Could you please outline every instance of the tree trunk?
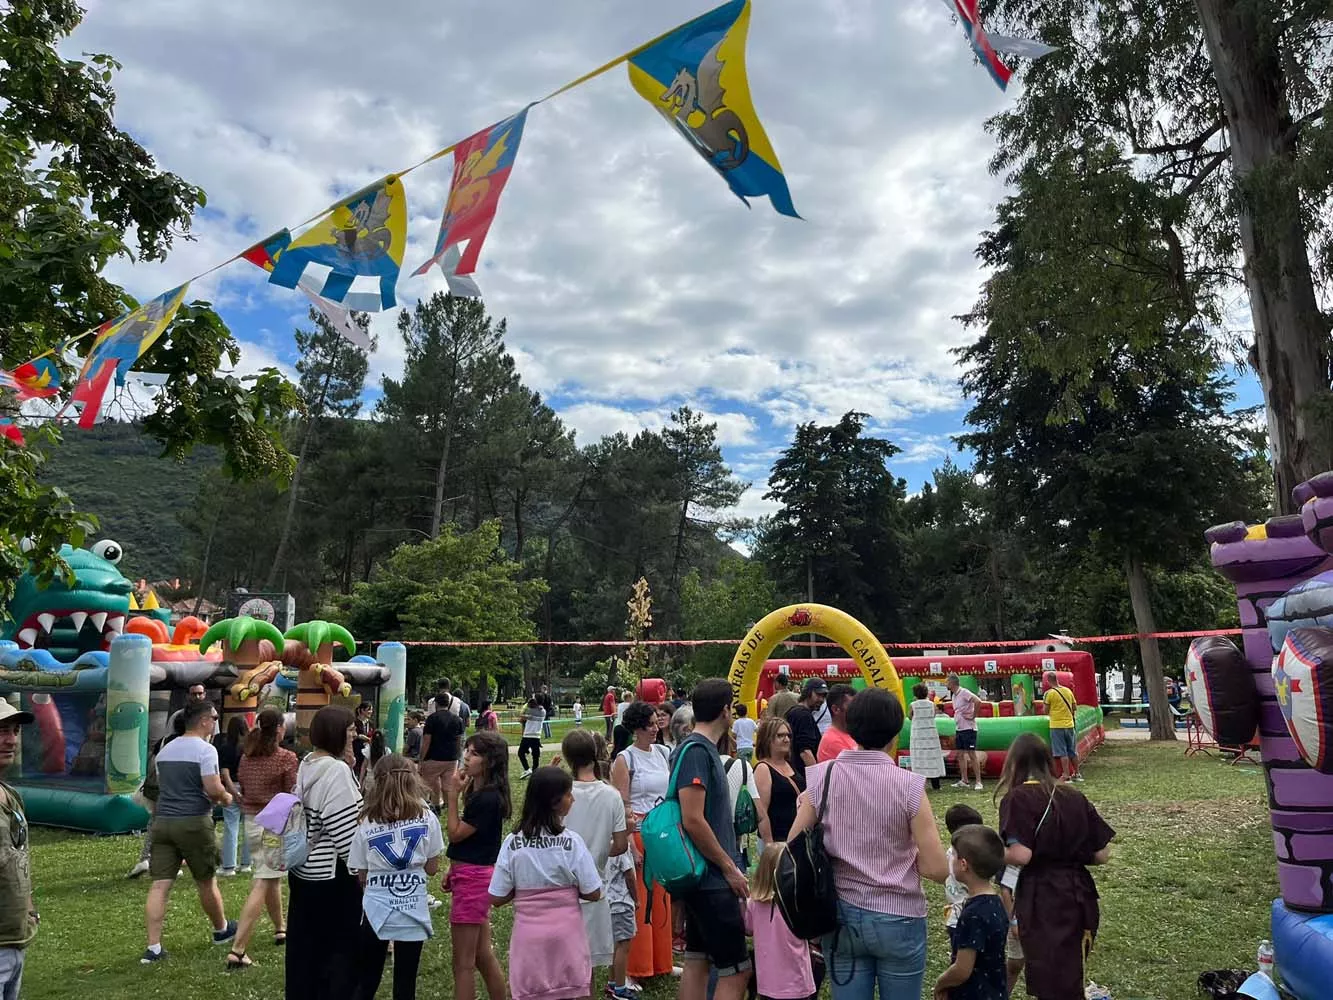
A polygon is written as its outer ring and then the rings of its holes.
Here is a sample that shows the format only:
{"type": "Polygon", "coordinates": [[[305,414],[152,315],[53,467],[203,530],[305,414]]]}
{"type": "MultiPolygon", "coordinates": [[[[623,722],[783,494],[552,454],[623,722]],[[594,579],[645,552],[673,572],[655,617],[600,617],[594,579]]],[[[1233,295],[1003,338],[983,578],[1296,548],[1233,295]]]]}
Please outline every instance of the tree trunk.
{"type": "Polygon", "coordinates": [[[1292,487],[1319,473],[1333,468],[1333,420],[1320,419],[1313,405],[1329,392],[1330,365],[1328,333],[1314,290],[1298,189],[1293,176],[1293,138],[1276,26],[1263,24],[1265,5],[1224,0],[1195,0],[1228,125],[1231,164],[1240,196],[1238,218],[1255,336],[1254,365],[1264,392],[1278,506],[1282,513],[1293,513],[1292,487]]]}
{"type": "MultiPolygon", "coordinates": [[[[1152,708],[1151,719],[1151,740],[1176,740],[1174,722],[1167,701],[1160,647],[1157,638],[1147,637],[1139,639],[1140,656],[1147,688],[1147,699],[1152,708]]],[[[1143,636],[1150,636],[1157,631],[1153,613],[1147,576],[1141,559],[1132,555],[1126,561],[1126,575],[1137,631],[1143,636]]]]}
{"type": "Polygon", "coordinates": [[[272,591],[277,584],[289,544],[291,529],[299,496],[300,483],[307,458],[309,446],[315,430],[315,422],[312,417],[307,423],[289,490],[289,499],[279,540],[266,582],[266,589],[272,591]]]}
{"type": "Polygon", "coordinates": [[[200,611],[204,597],[213,543],[219,525],[223,507],[227,501],[227,494],[224,493],[219,502],[206,542],[205,548],[201,562],[200,575],[196,599],[192,613],[197,616],[200,611]]]}
{"type": "Polygon", "coordinates": [[[437,465],[431,525],[429,534],[432,539],[438,538],[441,529],[443,505],[445,501],[444,495],[449,463],[450,454],[454,433],[452,413],[450,414],[448,427],[439,461],[437,465]]]}

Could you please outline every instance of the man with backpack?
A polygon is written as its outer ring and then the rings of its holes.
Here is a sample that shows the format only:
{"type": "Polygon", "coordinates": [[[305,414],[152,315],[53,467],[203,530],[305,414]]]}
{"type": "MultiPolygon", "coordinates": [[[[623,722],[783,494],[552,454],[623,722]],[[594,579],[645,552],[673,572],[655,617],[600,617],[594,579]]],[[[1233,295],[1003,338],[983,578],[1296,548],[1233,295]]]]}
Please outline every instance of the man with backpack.
{"type": "Polygon", "coordinates": [[[711,964],[719,974],[714,1000],[740,1000],[746,993],[751,967],[742,908],[750,888],[740,865],[730,788],[716,743],[731,729],[733,692],[728,680],[716,678],[700,682],[691,694],[696,726],[672,754],[672,777],[669,789],[678,800],[683,830],[706,863],[697,885],[673,898],[685,911],[686,945],[679,1000],[705,1000],[711,964]]]}

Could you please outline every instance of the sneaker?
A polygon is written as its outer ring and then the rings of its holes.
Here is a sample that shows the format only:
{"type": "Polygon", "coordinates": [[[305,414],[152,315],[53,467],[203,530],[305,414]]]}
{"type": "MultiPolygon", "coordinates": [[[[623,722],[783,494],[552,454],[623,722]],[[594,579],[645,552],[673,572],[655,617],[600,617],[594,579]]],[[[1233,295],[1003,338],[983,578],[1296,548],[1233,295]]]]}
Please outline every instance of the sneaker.
{"type": "Polygon", "coordinates": [[[521,775],[521,780],[527,779],[531,777],[532,773],[532,769],[525,769],[521,775]]]}
{"type": "Polygon", "coordinates": [[[433,896],[428,896],[428,908],[433,911],[439,908],[443,905],[443,900],[433,896]]]}
{"type": "Polygon", "coordinates": [[[235,937],[237,930],[237,922],[234,920],[229,920],[224,928],[220,931],[216,930],[213,933],[213,943],[216,945],[225,943],[231,940],[235,937]]]}
{"type": "Polygon", "coordinates": [[[683,975],[683,967],[677,965],[673,965],[672,969],[670,974],[674,977],[678,978],[683,975]]]}
{"type": "Polygon", "coordinates": [[[643,989],[642,985],[632,977],[627,976],[625,987],[636,994],[642,993],[643,989]]]}
{"type": "Polygon", "coordinates": [[[983,791],[983,785],[981,781],[977,781],[973,787],[975,791],[983,791]]]}
{"type": "Polygon", "coordinates": [[[955,788],[964,789],[969,787],[968,784],[960,780],[953,783],[951,787],[955,788]]]}
{"type": "Polygon", "coordinates": [[[607,991],[607,995],[615,1000],[636,1000],[639,994],[625,986],[617,986],[608,984],[607,991]]]}
{"type": "Polygon", "coordinates": [[[127,879],[137,879],[149,871],[150,866],[148,861],[144,860],[140,860],[130,869],[126,876],[127,879]]]}
{"type": "Polygon", "coordinates": [[[1085,779],[1081,773],[1077,773],[1072,776],[1072,781],[1080,783],[1083,783],[1085,779]]]}
{"type": "Polygon", "coordinates": [[[248,864],[247,865],[243,865],[238,869],[239,873],[244,874],[253,874],[253,866],[248,864]]]}
{"type": "Polygon", "coordinates": [[[153,964],[166,958],[168,953],[164,949],[159,946],[158,950],[154,951],[150,948],[145,950],[139,962],[145,965],[153,964]]]}
{"type": "Polygon", "coordinates": [[[238,869],[234,868],[223,868],[219,870],[217,874],[221,877],[228,877],[226,878],[236,877],[238,873],[238,869]]]}

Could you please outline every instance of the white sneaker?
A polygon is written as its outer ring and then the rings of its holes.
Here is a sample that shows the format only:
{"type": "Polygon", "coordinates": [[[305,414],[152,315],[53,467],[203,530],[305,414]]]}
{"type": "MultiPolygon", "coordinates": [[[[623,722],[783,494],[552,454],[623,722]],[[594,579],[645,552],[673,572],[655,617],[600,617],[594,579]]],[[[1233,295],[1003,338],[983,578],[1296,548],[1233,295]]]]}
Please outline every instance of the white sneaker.
{"type": "Polygon", "coordinates": [[[222,868],[216,873],[221,877],[236,877],[238,873],[236,868],[222,868]]]}
{"type": "Polygon", "coordinates": [[[438,898],[428,894],[428,908],[431,910],[435,910],[439,908],[443,905],[443,901],[438,898]]]}
{"type": "Polygon", "coordinates": [[[1072,776],[1072,781],[1080,783],[1083,783],[1085,779],[1081,773],[1077,773],[1072,776]]]}
{"type": "Polygon", "coordinates": [[[983,785],[981,781],[977,781],[973,787],[977,791],[983,791],[983,785]]]}
{"type": "Polygon", "coordinates": [[[237,870],[242,874],[253,874],[253,869],[252,865],[243,865],[237,870]]]}
{"type": "Polygon", "coordinates": [[[140,860],[131,868],[126,877],[128,879],[136,879],[149,871],[150,866],[148,861],[140,860]]]}
{"type": "Polygon", "coordinates": [[[521,776],[521,780],[530,778],[532,774],[532,769],[526,769],[521,776]]]}
{"type": "Polygon", "coordinates": [[[969,787],[968,784],[960,780],[953,783],[950,787],[964,789],[969,787]]]}

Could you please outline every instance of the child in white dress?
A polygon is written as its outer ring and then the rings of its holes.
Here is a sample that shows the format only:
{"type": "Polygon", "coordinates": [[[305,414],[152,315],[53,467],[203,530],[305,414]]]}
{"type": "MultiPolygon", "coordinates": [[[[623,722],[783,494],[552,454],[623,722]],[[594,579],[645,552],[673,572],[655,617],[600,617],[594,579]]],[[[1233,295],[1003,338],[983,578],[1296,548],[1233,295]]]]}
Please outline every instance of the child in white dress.
{"type": "Polygon", "coordinates": [[[936,707],[929,697],[929,688],[923,683],[918,683],[913,689],[914,701],[908,706],[911,720],[910,741],[910,770],[930,780],[932,788],[938,790],[945,772],[945,764],[936,722],[936,707]]]}

